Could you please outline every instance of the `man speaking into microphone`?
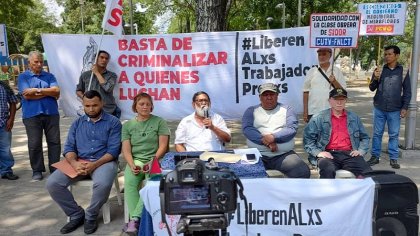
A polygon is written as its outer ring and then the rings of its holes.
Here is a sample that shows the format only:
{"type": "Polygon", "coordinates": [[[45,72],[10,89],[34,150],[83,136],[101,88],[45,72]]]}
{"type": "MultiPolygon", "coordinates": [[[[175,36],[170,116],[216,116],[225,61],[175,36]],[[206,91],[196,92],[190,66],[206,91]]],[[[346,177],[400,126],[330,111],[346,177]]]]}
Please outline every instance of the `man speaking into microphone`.
{"type": "Polygon", "coordinates": [[[203,91],[199,91],[194,94],[192,100],[192,105],[195,111],[188,116],[183,118],[179,124],[175,133],[175,148],[177,152],[194,151],[213,151],[224,150],[224,143],[230,142],[231,138],[230,130],[228,129],[224,120],[221,116],[215,113],[211,112],[211,103],[209,95],[203,91]]]}

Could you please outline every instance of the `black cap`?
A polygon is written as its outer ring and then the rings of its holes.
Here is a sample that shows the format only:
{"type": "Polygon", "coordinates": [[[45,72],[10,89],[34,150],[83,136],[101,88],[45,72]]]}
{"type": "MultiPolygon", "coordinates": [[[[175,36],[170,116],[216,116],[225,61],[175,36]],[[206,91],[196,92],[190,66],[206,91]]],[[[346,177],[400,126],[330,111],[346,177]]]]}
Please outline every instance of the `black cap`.
{"type": "Polygon", "coordinates": [[[343,96],[341,97],[346,97],[347,99],[347,91],[345,89],[339,88],[335,88],[329,92],[329,98],[343,96]]]}

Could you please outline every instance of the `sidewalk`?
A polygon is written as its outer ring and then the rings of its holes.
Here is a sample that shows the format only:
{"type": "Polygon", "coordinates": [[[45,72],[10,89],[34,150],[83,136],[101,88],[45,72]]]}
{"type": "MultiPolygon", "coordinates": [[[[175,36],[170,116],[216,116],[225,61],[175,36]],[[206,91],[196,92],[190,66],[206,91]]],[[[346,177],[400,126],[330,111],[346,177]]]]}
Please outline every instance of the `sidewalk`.
{"type": "MultiPolygon", "coordinates": [[[[62,211],[51,199],[45,188],[45,180],[49,174],[44,175],[44,180],[39,182],[31,182],[32,173],[27,152],[27,137],[19,111],[17,115],[13,132],[13,146],[12,150],[16,163],[13,170],[20,178],[15,181],[0,179],[0,198],[2,202],[0,206],[1,217],[0,224],[0,235],[61,235],[59,230],[66,222],[66,217],[62,211]]],[[[359,79],[348,82],[349,99],[347,107],[358,114],[362,119],[369,134],[372,135],[372,101],[373,93],[369,91],[366,80],[359,79]]],[[[102,214],[99,215],[98,223],[99,227],[94,235],[124,235],[121,230],[124,221],[123,206],[119,206],[115,194],[111,191],[111,223],[103,225],[102,214]]],[[[420,151],[408,151],[404,153],[404,159],[400,159],[401,169],[394,172],[411,178],[419,187],[420,181],[420,155],[420,151]]],[[[232,141],[227,145],[228,149],[245,147],[245,139],[242,134],[240,121],[228,121],[228,126],[232,132],[232,141]]],[[[68,117],[62,117],[60,122],[61,138],[62,145],[65,142],[68,130],[73,119],[68,117]]],[[[86,207],[89,203],[90,195],[85,195],[88,190],[78,187],[75,196],[82,207],[86,207]]],[[[302,141],[303,124],[300,119],[299,129],[296,140],[296,150],[306,161],[306,155],[303,150],[302,141]]],[[[389,159],[384,151],[380,164],[376,165],[374,169],[394,170],[389,166],[389,159]]],[[[416,127],[416,146],[420,148],[420,117],[418,117],[416,127]]],[[[168,123],[172,131],[171,140],[171,150],[174,150],[173,144],[174,132],[179,121],[173,121],[168,123]]],[[[400,143],[403,144],[405,129],[405,120],[401,124],[400,143]]],[[[67,235],[84,235],[82,226],[73,233],[67,235]]],[[[383,150],[387,149],[388,136],[384,134],[383,150]]],[[[122,188],[123,182],[123,177],[119,178],[122,188]]],[[[46,157],[46,147],[44,143],[44,154],[46,157]]],[[[301,99],[301,95],[297,95],[297,99],[301,99]]],[[[366,159],[371,156],[367,154],[366,159]]]]}

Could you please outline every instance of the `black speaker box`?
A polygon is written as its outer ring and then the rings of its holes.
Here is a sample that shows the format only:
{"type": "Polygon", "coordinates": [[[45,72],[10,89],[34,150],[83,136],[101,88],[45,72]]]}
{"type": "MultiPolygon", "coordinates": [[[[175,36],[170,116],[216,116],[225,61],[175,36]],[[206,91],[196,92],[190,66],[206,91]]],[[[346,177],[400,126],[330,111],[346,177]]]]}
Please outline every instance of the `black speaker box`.
{"type": "Polygon", "coordinates": [[[419,202],[418,189],[415,183],[407,177],[391,173],[380,172],[376,174],[372,173],[371,177],[376,183],[373,222],[373,236],[418,236],[419,224],[419,218],[417,208],[419,202]]]}

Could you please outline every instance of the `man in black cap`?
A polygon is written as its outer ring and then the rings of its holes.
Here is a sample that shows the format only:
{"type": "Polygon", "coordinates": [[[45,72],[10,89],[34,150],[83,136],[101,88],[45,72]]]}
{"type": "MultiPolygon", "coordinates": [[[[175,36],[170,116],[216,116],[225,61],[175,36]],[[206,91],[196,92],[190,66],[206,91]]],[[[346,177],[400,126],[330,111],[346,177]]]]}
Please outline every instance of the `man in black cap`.
{"type": "Polygon", "coordinates": [[[354,113],[345,109],[345,105],[347,101],[347,90],[340,88],[335,88],[329,92],[329,103],[331,108],[324,110],[312,117],[308,124],[304,130],[304,147],[305,151],[317,158],[320,176],[320,178],[335,178],[335,171],[339,169],[350,171],[357,177],[361,177],[365,171],[371,170],[370,166],[366,162],[363,157],[369,149],[369,137],[359,117],[354,113]]]}
{"type": "MultiPolygon", "coordinates": [[[[324,110],[329,108],[328,97],[328,93],[334,88],[342,88],[346,89],[346,81],[340,69],[336,67],[331,63],[331,59],[333,56],[333,52],[331,48],[319,48],[317,51],[319,65],[310,69],[306,74],[303,89],[303,118],[304,122],[308,123],[312,116],[324,110]]],[[[309,156],[308,159],[311,164],[316,165],[315,157],[309,156]]]]}

